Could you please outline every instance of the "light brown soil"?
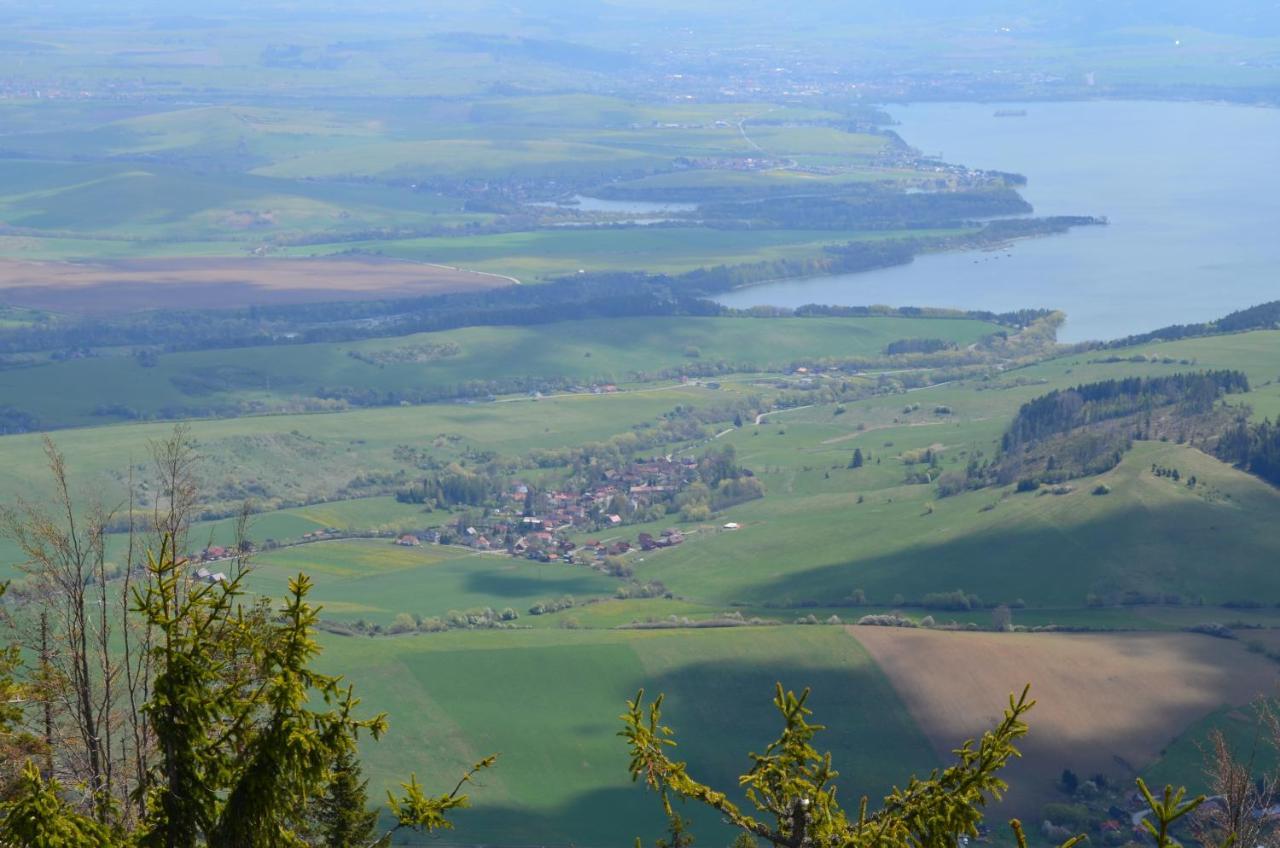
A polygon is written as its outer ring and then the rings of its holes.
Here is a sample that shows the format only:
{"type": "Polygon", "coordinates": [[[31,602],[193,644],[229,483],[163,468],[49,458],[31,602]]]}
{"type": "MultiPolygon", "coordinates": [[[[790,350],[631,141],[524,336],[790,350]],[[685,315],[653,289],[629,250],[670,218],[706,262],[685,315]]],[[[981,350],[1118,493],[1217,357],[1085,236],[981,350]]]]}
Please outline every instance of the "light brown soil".
{"type": "Polygon", "coordinates": [[[372,259],[294,259],[183,258],[119,260],[95,262],[37,262],[0,259],[0,304],[75,313],[114,312],[171,308],[212,308],[419,296],[486,289],[513,284],[508,278],[428,264],[372,259]]]}
{"type": "Polygon", "coordinates": [[[1045,801],[1062,799],[1052,785],[1065,767],[1085,776],[1099,772],[1126,781],[1158,758],[1163,747],[1188,725],[1224,704],[1244,705],[1261,694],[1274,694],[1280,675],[1275,664],[1245,650],[1241,643],[1190,634],[1014,634],[947,632],[863,626],[849,629],[882,667],[911,714],[942,757],[966,740],[999,722],[1010,692],[1019,692],[1029,682],[1037,705],[1029,715],[1030,732],[1021,747],[1024,757],[1009,767],[1008,811],[1033,817],[1045,801]]]}

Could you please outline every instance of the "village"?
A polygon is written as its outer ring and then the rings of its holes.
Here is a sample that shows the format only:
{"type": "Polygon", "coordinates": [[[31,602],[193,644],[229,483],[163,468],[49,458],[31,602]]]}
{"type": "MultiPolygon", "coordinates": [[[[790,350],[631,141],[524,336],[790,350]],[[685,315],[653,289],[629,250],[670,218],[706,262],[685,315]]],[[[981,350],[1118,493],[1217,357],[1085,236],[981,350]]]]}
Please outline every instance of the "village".
{"type": "MultiPolygon", "coordinates": [[[[444,524],[389,535],[397,546],[448,545],[546,563],[601,565],[606,558],[622,556],[635,551],[647,552],[677,546],[685,541],[684,531],[670,527],[656,534],[643,531],[630,538],[625,532],[625,525],[650,521],[674,508],[678,496],[701,478],[698,459],[663,456],[637,460],[600,472],[598,481],[577,490],[572,487],[546,489],[516,480],[505,487],[495,506],[459,510],[444,524]]],[[[218,564],[235,560],[260,548],[264,550],[357,537],[376,537],[382,534],[367,531],[354,533],[330,526],[309,531],[293,541],[268,539],[259,544],[246,540],[238,546],[210,544],[190,556],[199,566],[194,576],[201,582],[216,583],[228,580],[226,570],[218,570],[218,564]]]]}
{"type": "Polygon", "coordinates": [[[501,552],[539,562],[583,563],[625,554],[635,549],[651,551],[684,543],[683,532],[670,527],[657,536],[641,531],[633,541],[618,533],[624,525],[655,516],[659,509],[663,515],[676,496],[699,478],[698,461],[692,458],[657,457],[633,461],[621,468],[604,470],[601,481],[577,491],[570,489],[543,490],[523,482],[514,482],[503,492],[499,505],[478,518],[466,512],[448,525],[400,535],[394,543],[410,547],[422,544],[452,544],[489,552],[501,552]],[[597,532],[610,535],[578,544],[572,537],[597,532]]]}

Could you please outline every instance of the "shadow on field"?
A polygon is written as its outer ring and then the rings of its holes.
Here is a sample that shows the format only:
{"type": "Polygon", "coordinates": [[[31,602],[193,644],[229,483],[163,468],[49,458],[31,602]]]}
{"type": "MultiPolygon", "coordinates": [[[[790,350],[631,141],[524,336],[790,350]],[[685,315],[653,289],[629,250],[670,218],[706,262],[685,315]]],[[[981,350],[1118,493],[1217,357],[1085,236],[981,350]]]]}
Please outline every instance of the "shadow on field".
{"type": "Polygon", "coordinates": [[[507,573],[492,571],[475,571],[465,574],[465,590],[478,594],[504,598],[527,598],[534,595],[550,599],[567,594],[584,595],[594,595],[605,594],[598,582],[590,579],[590,575],[565,573],[563,567],[559,574],[546,574],[540,569],[535,572],[524,570],[507,573]]]}
{"type": "MultiPolygon", "coordinates": [[[[750,767],[749,752],[761,752],[782,727],[772,701],[775,681],[789,688],[811,687],[815,720],[831,727],[817,737],[818,748],[832,751],[845,801],[854,805],[863,791],[876,800],[893,784],[937,765],[927,741],[912,723],[879,670],[856,651],[809,657],[780,639],[766,642],[774,656],[693,663],[631,681],[635,689],[644,686],[649,697],[665,692],[664,722],[675,728],[679,745],[673,755],[689,763],[691,774],[742,801],[736,778],[750,767]],[[860,658],[857,664],[828,665],[839,656],[860,658]]],[[[625,705],[620,698],[607,716],[561,716],[538,722],[555,728],[509,740],[493,778],[518,802],[528,799],[530,806],[486,804],[482,785],[471,792],[475,808],[457,816],[457,829],[447,841],[518,846],[553,844],[589,846],[629,845],[639,835],[647,847],[664,831],[659,797],[628,781],[626,744],[616,736],[625,705]],[[566,786],[589,787],[558,806],[535,805],[557,781],[566,786]]],[[[716,816],[691,803],[679,811],[692,819],[700,846],[727,846],[733,835],[716,816]]],[[[740,643],[749,654],[757,643],[744,633],[733,633],[734,640],[719,644],[717,654],[740,643]]],[[[566,712],[574,710],[573,687],[590,684],[586,681],[564,680],[566,712]]],[[[844,645],[844,634],[816,641],[816,645],[844,645]]],[[[693,639],[690,653],[704,650],[693,639]]]]}
{"type": "MultiPolygon", "coordinates": [[[[836,602],[861,587],[872,603],[887,604],[897,594],[914,601],[929,593],[961,589],[991,603],[1024,599],[1029,606],[1082,607],[1090,593],[1105,595],[1128,591],[1172,593],[1213,604],[1246,599],[1280,597],[1280,570],[1258,568],[1258,563],[1280,560],[1280,535],[1270,531],[1280,511],[1222,503],[1195,502],[1155,508],[1125,507],[1103,519],[1072,523],[1051,521],[1011,512],[1008,523],[997,518],[986,526],[935,544],[918,544],[885,556],[839,562],[782,574],[756,587],[747,598],[756,602],[836,602]]],[[[956,524],[957,516],[922,515],[918,533],[931,535],[956,524]]],[[[1067,498],[1093,497],[1079,490],[1067,498]]]]}

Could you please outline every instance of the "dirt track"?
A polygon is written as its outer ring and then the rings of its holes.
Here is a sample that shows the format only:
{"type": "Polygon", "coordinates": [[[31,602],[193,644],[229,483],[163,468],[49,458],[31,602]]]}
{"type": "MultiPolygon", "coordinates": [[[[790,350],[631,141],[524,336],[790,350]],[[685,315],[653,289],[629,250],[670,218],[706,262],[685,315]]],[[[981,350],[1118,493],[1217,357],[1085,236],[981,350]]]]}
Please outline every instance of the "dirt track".
{"type": "Polygon", "coordinates": [[[1190,634],[1015,634],[944,632],[863,626],[848,628],[882,667],[912,715],[940,755],[948,757],[952,749],[999,721],[1008,696],[1030,682],[1037,705],[1029,715],[1030,732],[1022,748],[1025,757],[1010,767],[1009,807],[1030,817],[1046,800],[1061,800],[1052,785],[1065,767],[1085,776],[1100,772],[1116,779],[1131,780],[1134,772],[1157,760],[1163,747],[1188,725],[1224,704],[1244,704],[1261,694],[1274,694],[1280,677],[1274,664],[1246,650],[1241,643],[1190,634]]]}
{"type": "Polygon", "coordinates": [[[515,282],[507,278],[435,265],[376,259],[282,259],[186,258],[178,259],[144,259],[95,262],[37,262],[0,259],[0,304],[78,313],[122,312],[161,308],[210,308],[417,296],[494,288],[515,282]]]}

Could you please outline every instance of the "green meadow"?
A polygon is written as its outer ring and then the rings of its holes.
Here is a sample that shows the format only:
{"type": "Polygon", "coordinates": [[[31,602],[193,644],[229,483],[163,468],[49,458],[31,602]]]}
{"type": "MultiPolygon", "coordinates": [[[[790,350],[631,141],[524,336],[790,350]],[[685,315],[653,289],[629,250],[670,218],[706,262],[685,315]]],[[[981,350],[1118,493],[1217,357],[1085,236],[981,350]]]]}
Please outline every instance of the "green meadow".
{"type": "Polygon", "coordinates": [[[596,320],[518,327],[480,327],[357,342],[275,346],[266,357],[260,347],[161,354],[146,368],[127,351],[104,351],[100,357],[32,365],[0,371],[0,394],[49,427],[98,424],[126,415],[145,418],[173,416],[175,409],[209,409],[238,404],[283,408],[313,399],[325,388],[354,387],[388,395],[402,395],[416,392],[461,393],[467,385],[517,378],[535,386],[538,381],[565,380],[587,383],[625,383],[665,371],[722,363],[734,371],[778,371],[809,358],[879,357],[890,342],[912,338],[938,338],[966,347],[1001,329],[991,323],[962,319],[837,318],[772,319],[668,317],[596,320]],[[52,382],[66,389],[55,394],[41,390],[52,382]]]}
{"type": "MultiPolygon", "coordinates": [[[[362,747],[368,772],[377,784],[429,768],[428,786],[439,791],[452,776],[483,755],[500,753],[498,765],[483,776],[473,794],[477,808],[457,820],[468,841],[523,844],[548,842],[604,845],[635,836],[652,837],[661,826],[660,803],[627,778],[625,745],[615,735],[625,700],[641,689],[667,695],[664,718],[680,735],[680,756],[695,764],[695,774],[730,789],[749,764],[745,756],[775,738],[779,728],[770,700],[774,683],[815,689],[810,703],[818,720],[831,726],[818,742],[832,753],[848,793],[880,795],[910,772],[923,773],[937,762],[922,734],[911,723],[883,675],[853,638],[840,629],[783,627],[707,632],[531,631],[454,633],[377,639],[325,637],[325,664],[358,677],[364,708],[392,711],[392,727],[384,741],[362,747]],[[875,723],[847,720],[851,715],[879,715],[875,723]]],[[[703,839],[712,842],[728,838],[715,820],[690,808],[703,839]]]]}
{"type": "Polygon", "coordinates": [[[499,611],[510,606],[521,616],[520,624],[529,624],[528,608],[534,603],[570,595],[583,598],[611,594],[618,582],[588,569],[560,564],[542,564],[498,554],[475,553],[463,548],[444,546],[401,547],[386,539],[320,542],[268,551],[256,557],[247,587],[254,593],[282,597],[290,579],[300,572],[311,576],[317,584],[313,599],[324,608],[324,617],[340,621],[364,620],[389,626],[397,613],[442,618],[447,612],[492,607],[499,611]]]}

